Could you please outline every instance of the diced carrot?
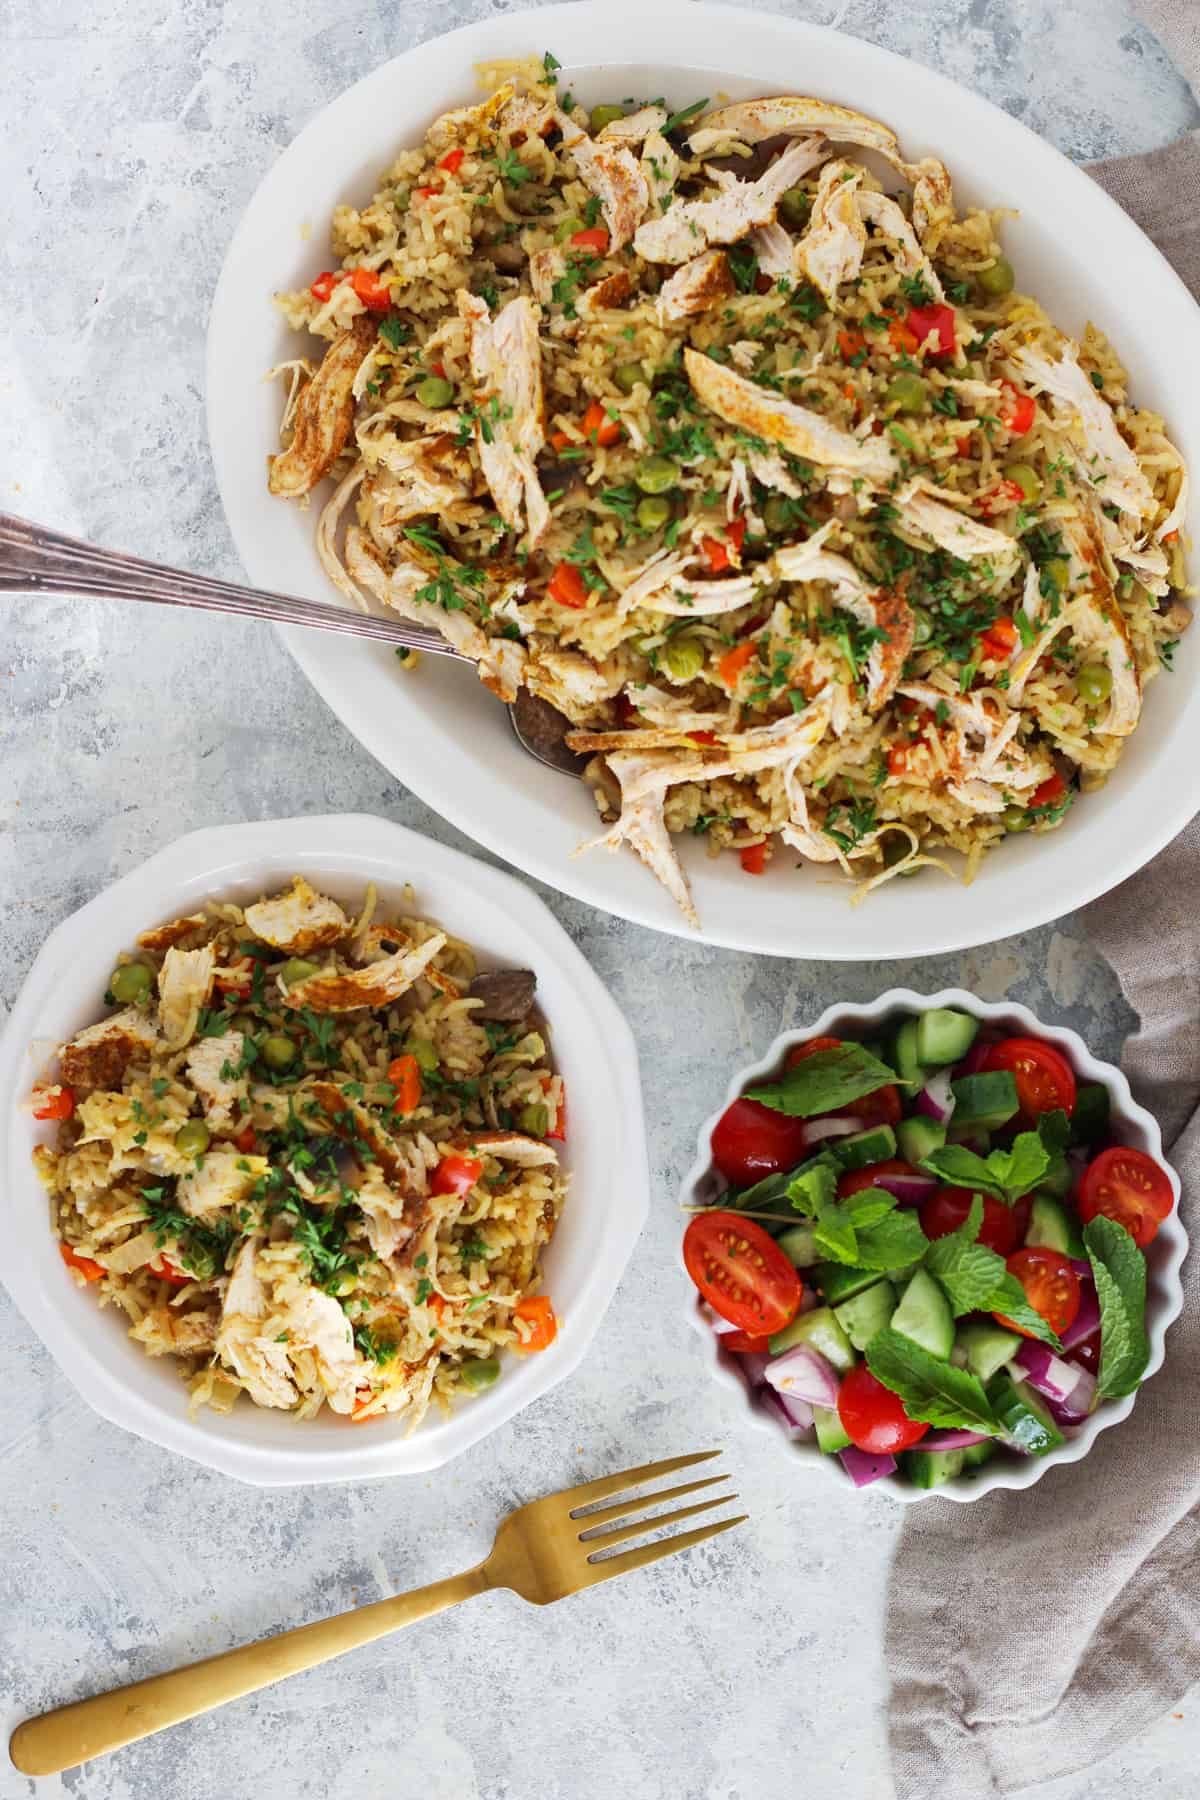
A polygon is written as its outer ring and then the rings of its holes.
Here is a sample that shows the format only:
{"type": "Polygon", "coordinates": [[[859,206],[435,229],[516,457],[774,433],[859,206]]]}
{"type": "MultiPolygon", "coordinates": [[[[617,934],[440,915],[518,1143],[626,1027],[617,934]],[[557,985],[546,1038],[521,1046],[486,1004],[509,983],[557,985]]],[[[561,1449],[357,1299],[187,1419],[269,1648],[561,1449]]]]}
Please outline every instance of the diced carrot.
{"type": "Polygon", "coordinates": [[[902,318],[893,317],[888,326],[889,340],[894,349],[903,354],[911,355],[918,347],[919,341],[916,334],[902,318]]]}
{"type": "Polygon", "coordinates": [[[1162,542],[1165,544],[1172,544],[1178,541],[1179,537],[1179,531],[1175,529],[1164,535],[1162,542]]]}
{"type": "Polygon", "coordinates": [[[601,257],[607,252],[610,240],[608,229],[598,226],[597,227],[581,230],[573,234],[570,241],[573,245],[590,250],[601,257]]]}
{"type": "Polygon", "coordinates": [[[35,1119],[46,1121],[54,1120],[59,1121],[69,1119],[75,1111],[75,1098],[73,1088],[64,1084],[34,1088],[33,1115],[35,1119]]]}
{"type": "Polygon", "coordinates": [[[257,1142],[255,1130],[252,1123],[248,1123],[234,1138],[235,1147],[243,1154],[248,1155],[254,1153],[257,1142]]]}
{"type": "Polygon", "coordinates": [[[739,557],[742,551],[747,529],[744,517],[736,516],[727,525],[726,538],[733,546],[739,557]]]}
{"type": "Polygon", "coordinates": [[[762,270],[756,272],[755,281],[755,290],[759,295],[769,293],[775,284],[773,278],[762,270]]]}
{"type": "Polygon", "coordinates": [[[427,198],[436,194],[441,190],[436,186],[427,185],[416,188],[415,193],[418,197],[427,198]]]}
{"type": "Polygon", "coordinates": [[[550,598],[562,605],[581,610],[587,605],[588,591],[581,572],[577,565],[567,561],[561,561],[556,566],[546,591],[550,598]]]}
{"type": "Polygon", "coordinates": [[[454,148],[439,160],[437,167],[446,171],[451,174],[457,173],[465,157],[465,150],[461,148],[454,148]]]}
{"type": "Polygon", "coordinates": [[[622,427],[619,421],[610,418],[605,408],[599,400],[593,400],[584,415],[582,425],[585,436],[603,447],[609,447],[619,441],[622,434],[622,427]]]}
{"type": "Polygon", "coordinates": [[[767,863],[767,845],[764,841],[754,845],[743,847],[739,852],[741,866],[744,872],[754,875],[765,874],[767,863]]]}
{"type": "Polygon", "coordinates": [[[862,332],[856,329],[843,329],[838,332],[837,339],[840,354],[845,361],[849,361],[866,349],[866,342],[862,332]]]}
{"type": "Polygon", "coordinates": [[[718,662],[718,675],[723,684],[731,691],[735,688],[743,671],[756,655],[756,647],[752,641],[737,645],[724,653],[718,662]]]}
{"type": "Polygon", "coordinates": [[[1005,478],[998,482],[995,487],[980,495],[976,502],[979,510],[986,516],[991,516],[1024,504],[1024,491],[1015,481],[1005,478]]]}
{"type": "Polygon", "coordinates": [[[157,1262],[149,1265],[150,1273],[177,1286],[185,1285],[195,1278],[178,1268],[168,1256],[162,1253],[157,1262]]]}
{"type": "Polygon", "coordinates": [[[574,441],[569,434],[561,430],[557,430],[551,434],[549,441],[552,448],[556,450],[561,450],[572,445],[574,441]]]}
{"type": "Polygon", "coordinates": [[[439,360],[430,364],[431,372],[436,376],[442,379],[446,379],[446,369],[444,363],[439,360]]]}
{"type": "Polygon", "coordinates": [[[407,1115],[415,1111],[421,1100],[422,1094],[421,1069],[416,1057],[410,1053],[405,1053],[394,1059],[388,1066],[387,1079],[396,1091],[393,1111],[407,1115]]]}
{"type": "Polygon", "coordinates": [[[214,989],[222,996],[232,993],[241,995],[252,983],[254,964],[252,958],[246,957],[235,960],[215,973],[213,979],[214,989]]]}
{"type": "Polygon", "coordinates": [[[983,655],[996,661],[1007,660],[1019,640],[1019,633],[1013,621],[1006,617],[998,617],[980,636],[978,642],[983,655]]]}
{"type": "Polygon", "coordinates": [[[901,777],[907,773],[908,753],[908,747],[900,745],[894,745],[889,748],[888,755],[888,764],[889,774],[894,777],[901,777]]]}
{"type": "Polygon", "coordinates": [[[81,1274],[85,1282],[91,1283],[102,1279],[107,1271],[97,1262],[81,1255],[66,1244],[60,1242],[59,1247],[60,1254],[66,1265],[81,1274]]]}
{"type": "Polygon", "coordinates": [[[349,279],[354,292],[369,310],[382,312],[389,311],[391,304],[390,286],[379,278],[375,271],[364,268],[357,268],[350,273],[349,279]]]}
{"type": "Polygon", "coordinates": [[[537,1295],[524,1298],[514,1310],[514,1318],[530,1328],[517,1347],[526,1352],[540,1352],[549,1347],[557,1336],[558,1324],[549,1296],[537,1295]]]}
{"type": "Polygon", "coordinates": [[[710,730],[690,731],[687,735],[693,743],[706,747],[716,746],[720,741],[716,733],[710,730]]]}
{"type": "Polygon", "coordinates": [[[973,434],[969,432],[957,439],[956,446],[959,457],[966,457],[970,455],[972,450],[973,434]]]}
{"type": "Polygon", "coordinates": [[[700,547],[708,561],[710,572],[715,575],[723,572],[731,566],[731,560],[727,544],[723,541],[706,535],[700,541],[700,547]]]}

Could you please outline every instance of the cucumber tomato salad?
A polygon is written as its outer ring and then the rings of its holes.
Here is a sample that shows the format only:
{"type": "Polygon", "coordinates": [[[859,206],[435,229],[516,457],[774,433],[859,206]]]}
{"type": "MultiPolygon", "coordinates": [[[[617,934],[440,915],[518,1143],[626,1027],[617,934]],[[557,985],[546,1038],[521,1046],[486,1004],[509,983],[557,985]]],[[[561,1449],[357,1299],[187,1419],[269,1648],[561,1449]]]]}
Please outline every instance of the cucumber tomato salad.
{"type": "Polygon", "coordinates": [[[861,1486],[894,1472],[927,1489],[964,1477],[997,1454],[1040,1456],[1063,1444],[1099,1404],[1134,1391],[1147,1368],[1145,1250],[1174,1204],[1170,1177],[1150,1156],[1113,1138],[1106,1087],[1080,1083],[1062,1051],[1036,1037],[1002,1035],[957,1009],[933,1008],[895,1023],[881,1041],[813,1038],[790,1049],[778,1077],[752,1087],[726,1109],[712,1132],[713,1163],[730,1185],[719,1206],[697,1210],[684,1235],[684,1260],[724,1349],[737,1357],[749,1385],[791,1434],[809,1436],[861,1486]]]}

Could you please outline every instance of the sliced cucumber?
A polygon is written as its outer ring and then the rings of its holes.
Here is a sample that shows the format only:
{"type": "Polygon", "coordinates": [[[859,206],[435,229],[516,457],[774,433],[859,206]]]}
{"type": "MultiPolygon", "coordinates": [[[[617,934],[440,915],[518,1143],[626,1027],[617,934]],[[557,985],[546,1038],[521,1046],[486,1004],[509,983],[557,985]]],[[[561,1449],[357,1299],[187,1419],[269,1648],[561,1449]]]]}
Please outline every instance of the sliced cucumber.
{"type": "Polygon", "coordinates": [[[891,1328],[937,1357],[947,1360],[954,1343],[954,1318],[948,1299],[940,1286],[926,1270],[918,1269],[909,1282],[891,1319],[891,1328]]]}
{"type": "Polygon", "coordinates": [[[1110,1098],[1107,1088],[1098,1083],[1089,1083],[1078,1086],[1075,1105],[1071,1120],[1072,1138],[1077,1143],[1094,1143],[1108,1132],[1110,1121],[1110,1098]]]}
{"type": "Polygon", "coordinates": [[[901,1468],[915,1486],[928,1489],[938,1487],[958,1477],[963,1467],[964,1453],[962,1449],[923,1451],[918,1447],[902,1454],[900,1461],[901,1468]]]}
{"type": "Polygon", "coordinates": [[[997,1374],[987,1388],[987,1396],[1002,1426],[1006,1439],[1016,1448],[1028,1454],[1042,1455],[1061,1445],[1065,1439],[1040,1399],[1023,1383],[1013,1382],[1007,1374],[997,1374]]]}
{"type": "Polygon", "coordinates": [[[782,1232],[775,1241],[795,1267],[803,1269],[814,1266],[821,1259],[815,1243],[815,1229],[810,1226],[797,1224],[782,1232]]]}
{"type": "Polygon", "coordinates": [[[901,1157],[916,1168],[927,1155],[944,1146],[947,1134],[946,1126],[922,1115],[915,1115],[901,1121],[894,1131],[901,1157]]]}
{"type": "Polygon", "coordinates": [[[896,1135],[891,1126],[883,1124],[832,1141],[833,1154],[845,1169],[857,1169],[873,1163],[887,1160],[895,1156],[897,1145],[896,1135]]]}
{"type": "Polygon", "coordinates": [[[1038,1184],[1038,1190],[1059,1199],[1064,1199],[1069,1195],[1073,1182],[1072,1170],[1065,1156],[1060,1155],[1054,1159],[1049,1168],[1038,1184]]]}
{"type": "Polygon", "coordinates": [[[1018,1113],[1019,1103],[1015,1079],[1010,1070],[984,1072],[962,1077],[950,1085],[956,1104],[953,1122],[956,1129],[967,1125],[986,1130],[996,1129],[1011,1120],[1018,1113]]]}
{"type": "Polygon", "coordinates": [[[800,1315],[788,1326],[769,1338],[769,1347],[773,1355],[800,1344],[805,1344],[821,1353],[840,1372],[852,1367],[856,1358],[849,1340],[831,1308],[824,1305],[800,1315]]]}
{"type": "Polygon", "coordinates": [[[835,1454],[851,1445],[851,1439],[845,1431],[836,1408],[813,1407],[814,1425],[818,1447],[824,1454],[835,1454]]]}
{"type": "Polygon", "coordinates": [[[867,1288],[879,1280],[879,1271],[864,1269],[856,1266],[826,1261],[817,1266],[815,1279],[826,1302],[831,1305],[836,1305],[867,1288]]]}
{"type": "Polygon", "coordinates": [[[943,1008],[934,1008],[920,1015],[918,1021],[916,1043],[917,1058],[922,1065],[938,1067],[958,1062],[967,1054],[979,1030],[979,1022],[961,1011],[943,1008]]]}
{"type": "Polygon", "coordinates": [[[901,1083],[914,1090],[922,1086],[925,1078],[925,1071],[921,1065],[917,1052],[918,1019],[914,1016],[909,1016],[902,1021],[896,1032],[893,1042],[892,1065],[896,1070],[901,1083]]]}
{"type": "Polygon", "coordinates": [[[986,1384],[1006,1365],[1017,1352],[1023,1340],[1020,1335],[988,1321],[978,1320],[959,1325],[956,1343],[965,1352],[967,1368],[986,1384]]]}
{"type": "Polygon", "coordinates": [[[1028,1225],[1024,1241],[1027,1246],[1052,1248],[1069,1257],[1083,1257],[1086,1253],[1077,1222],[1059,1200],[1048,1194],[1038,1192],[1032,1198],[1028,1225]]]}
{"type": "Polygon", "coordinates": [[[962,1452],[964,1471],[970,1472],[991,1460],[996,1452],[996,1444],[992,1439],[981,1443],[965,1447],[962,1452]]]}
{"type": "Polygon", "coordinates": [[[888,1280],[880,1280],[834,1308],[835,1315],[854,1348],[862,1352],[878,1332],[888,1325],[895,1309],[896,1299],[894,1290],[888,1280]]]}

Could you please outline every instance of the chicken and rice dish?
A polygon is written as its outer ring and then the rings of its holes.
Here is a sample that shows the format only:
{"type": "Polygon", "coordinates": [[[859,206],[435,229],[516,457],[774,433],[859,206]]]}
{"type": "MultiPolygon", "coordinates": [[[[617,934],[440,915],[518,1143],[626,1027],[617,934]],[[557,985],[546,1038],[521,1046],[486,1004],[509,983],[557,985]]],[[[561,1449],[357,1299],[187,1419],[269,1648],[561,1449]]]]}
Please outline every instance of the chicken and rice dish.
{"type": "Polygon", "coordinates": [[[1159,417],[1134,404],[1118,354],[1093,325],[1071,339],[1021,287],[999,241],[1001,213],[955,207],[948,170],[933,157],[910,163],[887,126],[827,101],[787,95],[711,107],[626,99],[585,110],[559,87],[553,57],[484,70],[489,97],[436,119],[421,146],[400,151],[367,207],[339,206],[332,221],[336,267],[277,303],[321,354],[291,361],[281,451],[269,464],[271,492],[301,502],[328,476],[335,485],[316,517],[317,550],[341,593],[438,628],[507,702],[524,686],[568,715],[603,822],[596,844],[633,846],[695,923],[675,834],[703,834],[713,855],[731,849],[753,875],[787,852],[854,877],[856,894],[930,862],[971,878],[984,854],[1013,833],[1054,829],[1078,795],[1101,788],[1139,720],[1143,694],[1191,619],[1183,551],[1187,472],[1159,417]]]}
{"type": "Polygon", "coordinates": [[[34,1092],[34,1115],[59,1122],[56,1141],[35,1151],[62,1257],[77,1280],[127,1316],[130,1335],[149,1355],[175,1357],[196,1404],[227,1411],[243,1392],[255,1403],[312,1418],[324,1405],[357,1421],[401,1411],[416,1425],[431,1404],[489,1388],[502,1374],[502,1352],[546,1349],[558,1329],[550,1299],[539,1288],[541,1252],[554,1232],[567,1185],[559,1163],[565,1101],[534,1006],[534,977],[526,970],[478,974],[472,949],[407,909],[381,917],[371,888],[355,917],[297,875],[289,888],[244,907],[218,901],[142,934],[134,951],[119,957],[105,998],[115,1010],[59,1047],[57,1072],[34,1092]]]}

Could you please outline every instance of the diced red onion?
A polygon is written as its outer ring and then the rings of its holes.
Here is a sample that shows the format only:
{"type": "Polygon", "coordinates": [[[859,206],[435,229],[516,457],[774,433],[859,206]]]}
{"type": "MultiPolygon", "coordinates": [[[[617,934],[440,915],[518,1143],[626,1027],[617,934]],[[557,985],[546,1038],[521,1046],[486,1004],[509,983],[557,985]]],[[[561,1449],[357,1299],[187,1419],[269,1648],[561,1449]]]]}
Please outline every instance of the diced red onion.
{"type": "Polygon", "coordinates": [[[990,1441],[988,1436],[963,1429],[949,1429],[928,1433],[914,1448],[920,1451],[941,1451],[969,1447],[990,1441]]]}
{"type": "Polygon", "coordinates": [[[823,1303],[821,1297],[811,1284],[805,1287],[797,1311],[798,1315],[803,1314],[816,1308],[823,1303]]]}
{"type": "Polygon", "coordinates": [[[864,1128],[861,1118],[831,1117],[805,1121],[802,1130],[803,1148],[810,1148],[822,1142],[859,1133],[864,1128]]]}
{"type": "Polygon", "coordinates": [[[739,1328],[721,1315],[711,1308],[706,1308],[707,1320],[715,1335],[719,1337],[735,1333],[739,1328]]]}
{"type": "Polygon", "coordinates": [[[735,1365],[741,1373],[751,1391],[756,1391],[766,1385],[765,1370],[772,1359],[767,1353],[748,1352],[736,1354],[735,1365]]]}
{"type": "Polygon", "coordinates": [[[836,1405],[839,1382],[837,1374],[827,1359],[817,1351],[806,1345],[798,1345],[769,1361],[764,1373],[765,1381],[786,1399],[795,1398],[831,1409],[836,1405]]]}
{"type": "Polygon", "coordinates": [[[908,1174],[887,1174],[877,1178],[873,1184],[890,1194],[899,1202],[906,1205],[920,1205],[935,1192],[939,1184],[935,1177],[921,1173],[908,1174]]]}
{"type": "Polygon", "coordinates": [[[1062,1406],[1048,1400],[1046,1404],[1047,1410],[1067,1440],[1077,1436],[1081,1428],[1081,1418],[1062,1406]]]}
{"type": "Polygon", "coordinates": [[[1066,1159],[1076,1180],[1081,1176],[1093,1157],[1094,1151],[1092,1147],[1081,1145],[1069,1147],[1066,1153],[1066,1159]]]}
{"type": "Polygon", "coordinates": [[[860,1488],[895,1472],[897,1465],[895,1457],[890,1454],[875,1456],[851,1446],[839,1453],[843,1465],[855,1486],[860,1488]]]}
{"type": "Polygon", "coordinates": [[[915,1104],[918,1111],[944,1126],[951,1119],[957,1102],[951,1090],[952,1070],[942,1069],[929,1077],[917,1095],[915,1104]]]}
{"type": "Polygon", "coordinates": [[[1091,1371],[1079,1365],[1070,1363],[1066,1366],[1078,1369],[1078,1378],[1075,1386],[1070,1395],[1059,1404],[1062,1413],[1069,1422],[1081,1421],[1089,1415],[1095,1403],[1096,1391],[1096,1377],[1091,1371]]]}
{"type": "Polygon", "coordinates": [[[1060,1335],[1064,1350],[1073,1350],[1096,1333],[1100,1325],[1100,1311],[1094,1283],[1090,1277],[1089,1268],[1089,1278],[1081,1281],[1081,1296],[1079,1310],[1074,1321],[1060,1335]]]}
{"type": "Polygon", "coordinates": [[[975,1074],[980,1072],[991,1048],[991,1042],[977,1038],[964,1058],[952,1070],[953,1079],[975,1074]]]}
{"type": "Polygon", "coordinates": [[[1094,1279],[1090,1261],[1084,1258],[1070,1258],[1071,1267],[1080,1278],[1094,1279]]]}
{"type": "Polygon", "coordinates": [[[812,1428],[814,1415],[812,1405],[790,1395],[784,1396],[769,1386],[763,1389],[759,1397],[761,1403],[784,1423],[791,1433],[806,1432],[812,1428]]]}
{"type": "Polygon", "coordinates": [[[1030,1386],[1056,1404],[1067,1406],[1079,1417],[1085,1414],[1095,1389],[1094,1378],[1080,1365],[1060,1359],[1043,1344],[1031,1339],[1022,1344],[1014,1359],[1023,1371],[1030,1386]]]}

